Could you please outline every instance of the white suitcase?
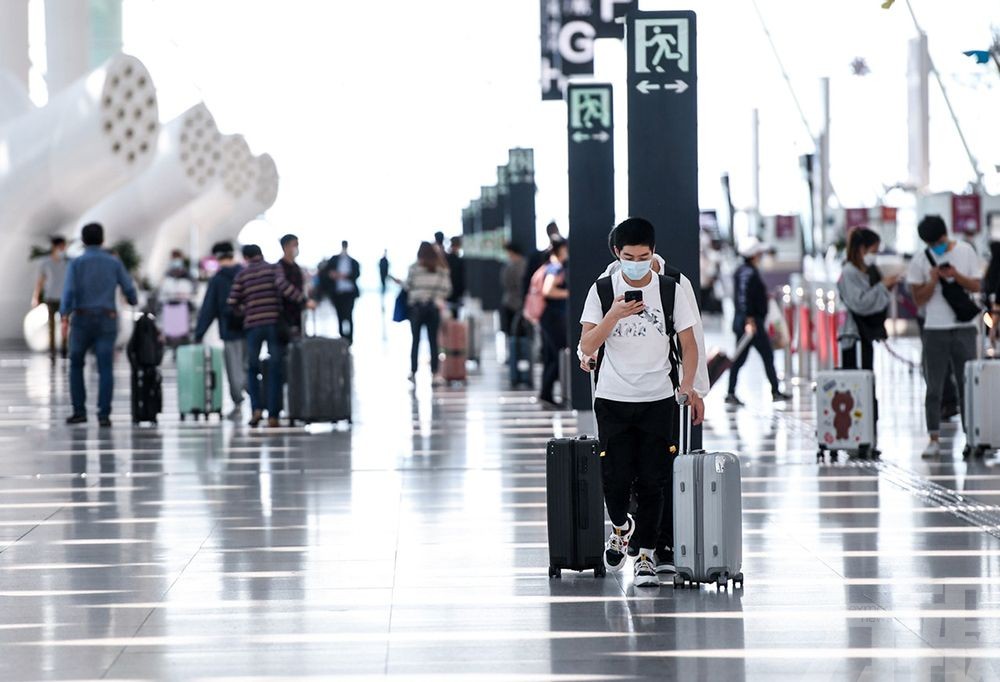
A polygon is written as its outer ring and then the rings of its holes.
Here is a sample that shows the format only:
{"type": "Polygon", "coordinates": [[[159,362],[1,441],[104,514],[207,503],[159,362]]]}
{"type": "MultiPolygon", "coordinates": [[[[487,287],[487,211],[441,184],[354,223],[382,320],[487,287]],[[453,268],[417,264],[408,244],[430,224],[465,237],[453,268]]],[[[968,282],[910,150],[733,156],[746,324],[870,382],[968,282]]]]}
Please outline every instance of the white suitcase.
{"type": "Polygon", "coordinates": [[[969,451],[980,456],[991,450],[1000,450],[1000,422],[998,408],[1000,404],[1000,360],[972,360],[965,363],[965,376],[964,401],[966,416],[966,434],[969,451]]]}
{"type": "Polygon", "coordinates": [[[839,451],[864,457],[877,454],[875,388],[873,371],[867,370],[838,370],[820,372],[817,376],[815,393],[818,449],[818,458],[822,459],[829,450],[835,459],[839,451]]]}

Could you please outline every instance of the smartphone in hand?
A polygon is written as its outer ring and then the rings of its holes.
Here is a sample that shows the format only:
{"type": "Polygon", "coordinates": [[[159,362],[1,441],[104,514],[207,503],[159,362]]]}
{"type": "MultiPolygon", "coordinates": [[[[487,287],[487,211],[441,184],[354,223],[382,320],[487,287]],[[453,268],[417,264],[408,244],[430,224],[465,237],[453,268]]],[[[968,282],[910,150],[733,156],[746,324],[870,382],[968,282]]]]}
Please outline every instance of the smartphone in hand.
{"type": "Polygon", "coordinates": [[[641,302],[643,299],[643,292],[640,290],[632,290],[624,292],[624,301],[629,303],[634,302],[641,302]]]}

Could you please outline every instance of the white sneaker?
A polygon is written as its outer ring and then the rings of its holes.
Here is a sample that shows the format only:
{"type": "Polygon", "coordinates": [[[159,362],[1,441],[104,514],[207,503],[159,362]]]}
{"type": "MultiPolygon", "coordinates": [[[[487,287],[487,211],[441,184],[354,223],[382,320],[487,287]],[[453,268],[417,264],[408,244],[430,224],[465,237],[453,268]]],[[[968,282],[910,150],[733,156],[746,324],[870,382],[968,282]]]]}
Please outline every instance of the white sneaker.
{"type": "Polygon", "coordinates": [[[613,528],[608,538],[604,555],[604,563],[608,570],[615,571],[620,571],[623,567],[627,558],[627,552],[629,541],[635,529],[635,525],[634,521],[630,515],[627,515],[628,522],[626,530],[622,532],[613,528]]]}
{"type": "Polygon", "coordinates": [[[921,454],[921,458],[932,458],[939,457],[941,453],[941,449],[940,442],[935,440],[930,441],[921,454]]]}
{"type": "Polygon", "coordinates": [[[634,562],[634,585],[640,587],[659,586],[659,580],[657,576],[656,568],[651,558],[642,551],[634,562]]]}

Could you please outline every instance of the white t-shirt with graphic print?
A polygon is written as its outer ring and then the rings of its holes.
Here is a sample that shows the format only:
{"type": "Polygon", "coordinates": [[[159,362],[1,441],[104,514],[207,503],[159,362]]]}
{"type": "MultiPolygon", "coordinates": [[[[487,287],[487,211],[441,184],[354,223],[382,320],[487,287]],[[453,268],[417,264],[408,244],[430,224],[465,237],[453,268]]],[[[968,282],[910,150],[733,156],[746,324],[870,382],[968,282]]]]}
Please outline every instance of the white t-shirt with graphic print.
{"type": "MultiPolygon", "coordinates": [[[[675,388],[670,380],[671,365],[658,277],[654,275],[649,284],[641,288],[628,286],[620,272],[611,276],[615,298],[631,290],[642,290],[645,309],[641,314],[628,317],[618,322],[605,344],[605,352],[599,374],[595,397],[620,402],[652,402],[673,397],[675,388]]],[[[694,326],[698,316],[684,295],[675,290],[673,317],[675,333],[679,333],[694,326]]],[[[581,318],[581,323],[600,324],[604,317],[596,284],[590,289],[581,318]]]]}

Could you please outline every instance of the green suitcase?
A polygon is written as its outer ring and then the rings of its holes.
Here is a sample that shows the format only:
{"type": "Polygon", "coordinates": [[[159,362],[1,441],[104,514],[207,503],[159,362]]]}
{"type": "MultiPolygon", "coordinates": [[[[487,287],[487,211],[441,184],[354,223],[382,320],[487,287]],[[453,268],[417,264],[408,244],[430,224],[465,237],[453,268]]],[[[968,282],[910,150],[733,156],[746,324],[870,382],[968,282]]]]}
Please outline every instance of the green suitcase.
{"type": "Polygon", "coordinates": [[[193,414],[197,420],[199,415],[208,415],[215,412],[221,416],[222,404],[222,383],[223,361],[221,349],[203,345],[184,345],[177,349],[176,363],[177,367],[178,402],[181,420],[184,420],[187,414],[193,414]]]}

